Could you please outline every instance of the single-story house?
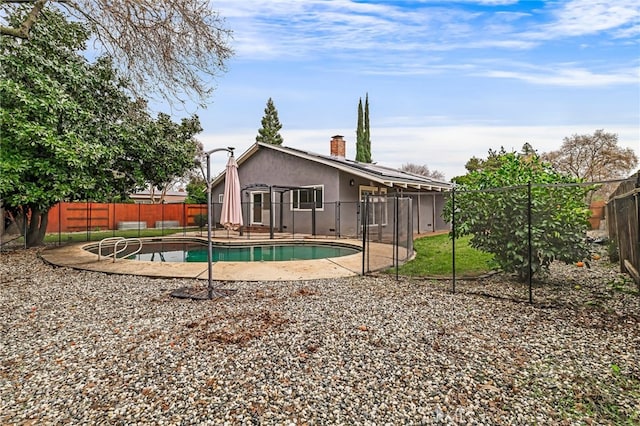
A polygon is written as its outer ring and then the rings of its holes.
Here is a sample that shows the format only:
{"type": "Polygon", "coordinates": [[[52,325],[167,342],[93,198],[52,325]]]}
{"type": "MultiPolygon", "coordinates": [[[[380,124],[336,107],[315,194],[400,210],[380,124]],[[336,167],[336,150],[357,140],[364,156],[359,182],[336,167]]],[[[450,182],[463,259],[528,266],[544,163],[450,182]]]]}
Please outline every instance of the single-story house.
{"type": "MultiPolygon", "coordinates": [[[[342,135],[335,135],[330,142],[329,156],[283,146],[261,143],[256,143],[237,158],[239,179],[241,183],[244,225],[250,230],[275,228],[276,232],[312,233],[318,235],[359,236],[361,231],[362,202],[367,196],[379,206],[372,210],[371,224],[385,226],[392,207],[388,197],[398,193],[411,199],[413,233],[421,233],[448,230],[449,226],[442,217],[446,193],[452,187],[449,183],[371,163],[362,163],[345,158],[346,142],[342,135]]],[[[222,202],[225,172],[212,180],[212,203],[217,204],[222,202]]]]}

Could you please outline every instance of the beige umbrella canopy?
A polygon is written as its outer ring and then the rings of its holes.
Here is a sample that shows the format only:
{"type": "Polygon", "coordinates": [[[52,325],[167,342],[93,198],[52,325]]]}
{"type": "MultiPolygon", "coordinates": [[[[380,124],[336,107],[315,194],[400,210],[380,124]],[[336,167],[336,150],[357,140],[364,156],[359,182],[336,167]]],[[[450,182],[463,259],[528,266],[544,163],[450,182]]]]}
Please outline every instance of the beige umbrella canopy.
{"type": "Polygon", "coordinates": [[[238,167],[234,156],[231,155],[226,166],[225,183],[220,223],[227,229],[236,230],[240,228],[243,224],[241,204],[241,188],[238,173],[238,167]]]}

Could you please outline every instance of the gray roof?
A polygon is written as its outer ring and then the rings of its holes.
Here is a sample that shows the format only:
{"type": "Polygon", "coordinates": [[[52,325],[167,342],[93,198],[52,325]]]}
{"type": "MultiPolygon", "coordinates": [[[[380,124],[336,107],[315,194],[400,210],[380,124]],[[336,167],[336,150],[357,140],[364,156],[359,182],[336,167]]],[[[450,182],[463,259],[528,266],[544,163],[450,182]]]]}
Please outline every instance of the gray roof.
{"type": "MultiPolygon", "coordinates": [[[[248,149],[248,150],[238,157],[237,161],[239,166],[254,154],[260,149],[270,149],[326,165],[353,175],[370,180],[389,187],[395,187],[420,190],[446,191],[451,189],[452,184],[420,175],[391,168],[372,163],[363,163],[341,157],[329,156],[293,148],[257,142],[248,149]]],[[[213,180],[214,186],[223,179],[224,173],[213,180]]]]}

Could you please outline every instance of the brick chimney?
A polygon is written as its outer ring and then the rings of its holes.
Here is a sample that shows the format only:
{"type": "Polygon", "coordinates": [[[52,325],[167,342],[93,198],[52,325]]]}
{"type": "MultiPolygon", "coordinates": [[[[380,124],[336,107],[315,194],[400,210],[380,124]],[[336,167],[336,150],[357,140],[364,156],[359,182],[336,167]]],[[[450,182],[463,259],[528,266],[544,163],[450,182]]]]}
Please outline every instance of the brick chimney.
{"type": "Polygon", "coordinates": [[[342,135],[336,135],[332,137],[330,144],[330,155],[336,157],[345,158],[346,148],[346,143],[342,135]]]}

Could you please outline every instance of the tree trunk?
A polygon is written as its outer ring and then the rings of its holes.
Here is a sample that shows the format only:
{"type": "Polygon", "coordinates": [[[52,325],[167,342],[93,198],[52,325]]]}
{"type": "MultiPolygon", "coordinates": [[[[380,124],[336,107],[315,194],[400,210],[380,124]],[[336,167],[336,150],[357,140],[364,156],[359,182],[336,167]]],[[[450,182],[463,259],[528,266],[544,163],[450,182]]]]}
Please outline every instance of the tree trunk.
{"type": "Polygon", "coordinates": [[[43,244],[48,222],[48,209],[44,210],[44,211],[37,208],[30,208],[30,215],[25,215],[25,220],[28,220],[27,233],[25,237],[27,247],[39,246],[43,244]]]}

